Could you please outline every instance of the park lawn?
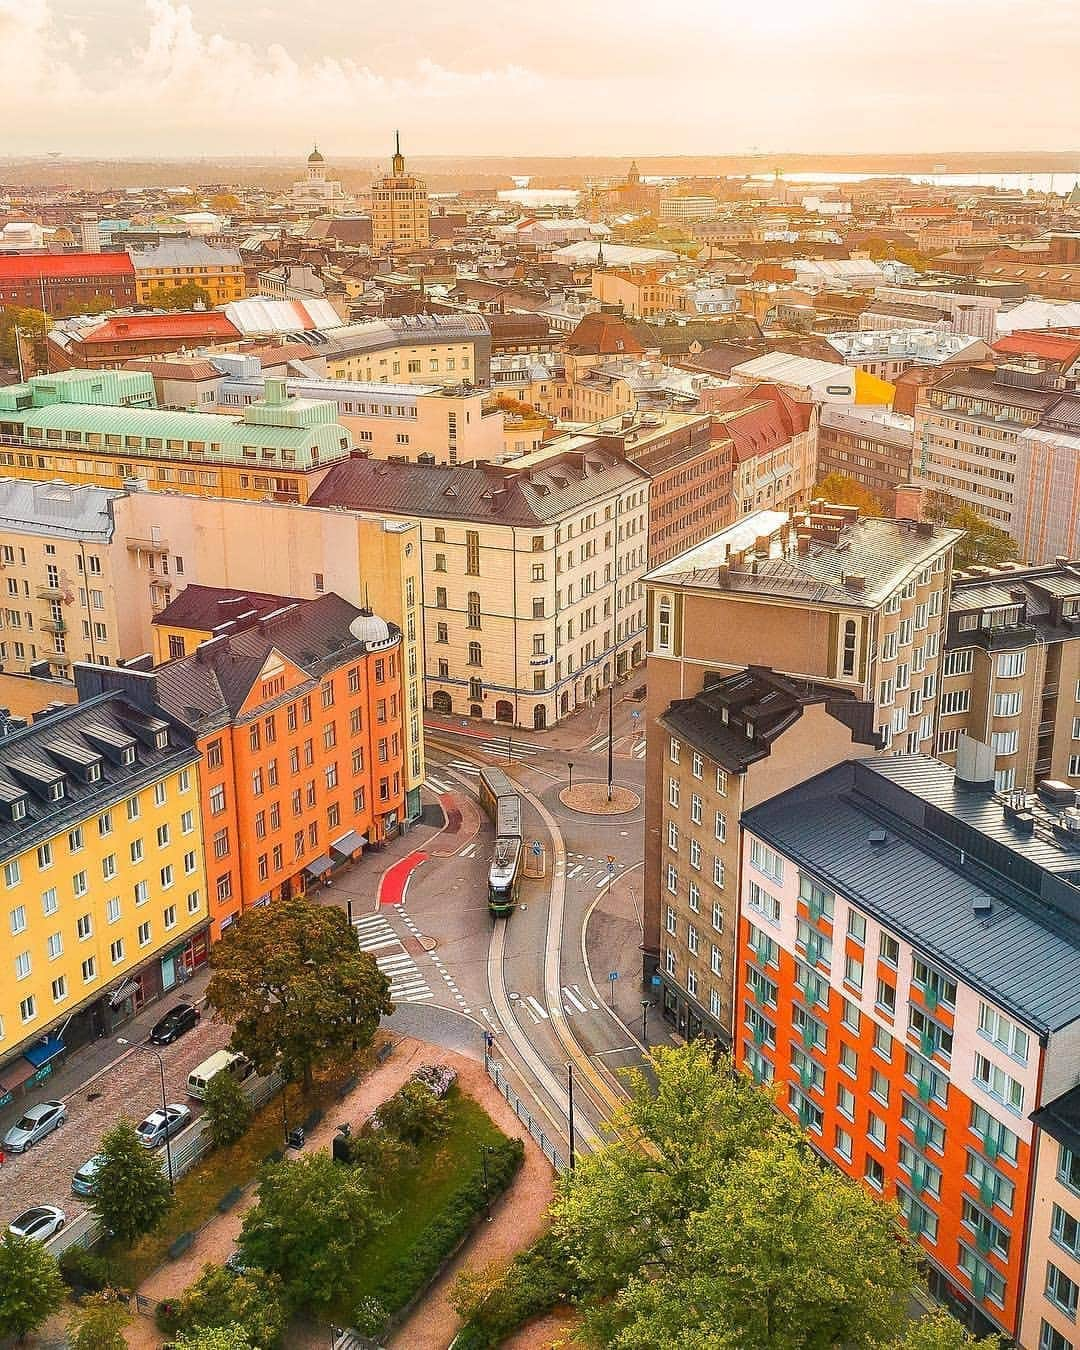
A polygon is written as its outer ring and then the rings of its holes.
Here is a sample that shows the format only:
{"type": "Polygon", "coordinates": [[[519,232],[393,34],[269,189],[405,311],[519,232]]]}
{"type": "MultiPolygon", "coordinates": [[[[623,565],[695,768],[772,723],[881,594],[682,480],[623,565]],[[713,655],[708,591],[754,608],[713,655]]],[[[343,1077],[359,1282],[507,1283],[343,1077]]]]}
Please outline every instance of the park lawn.
{"type": "MultiPolygon", "coordinates": [[[[157,1227],[127,1250],[117,1241],[103,1245],[97,1250],[114,1265],[122,1286],[133,1290],[168,1259],[168,1249],[181,1234],[194,1231],[213,1217],[222,1198],[236,1187],[244,1187],[253,1180],[267,1155],[283,1148],[282,1101],[276,1094],[253,1115],[249,1129],[239,1141],[225,1148],[212,1150],[176,1183],[174,1204],[157,1227]]],[[[334,1083],[317,1080],[306,1098],[299,1083],[288,1086],[287,1113],[290,1124],[298,1124],[315,1108],[326,1110],[337,1097],[334,1083]]]]}
{"type": "Polygon", "coordinates": [[[436,1217],[465,1180],[479,1169],[481,1146],[497,1144],[506,1138],[479,1104],[455,1087],[447,1097],[449,1133],[417,1150],[414,1160],[400,1171],[384,1197],[384,1209],[392,1216],[390,1224],[379,1231],[355,1258],[355,1280],[332,1310],[339,1320],[348,1322],[360,1299],[373,1293],[382,1279],[404,1257],[426,1227],[436,1217]]]}

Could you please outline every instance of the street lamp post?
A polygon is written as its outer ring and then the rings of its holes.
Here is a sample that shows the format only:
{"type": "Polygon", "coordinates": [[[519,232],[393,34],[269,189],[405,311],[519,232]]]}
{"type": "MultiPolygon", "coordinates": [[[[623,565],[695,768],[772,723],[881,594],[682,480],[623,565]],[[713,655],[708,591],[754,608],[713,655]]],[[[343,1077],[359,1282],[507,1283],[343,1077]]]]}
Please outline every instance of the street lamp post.
{"type": "Polygon", "coordinates": [[[607,800],[611,803],[613,791],[613,684],[610,684],[609,689],[608,723],[607,766],[607,800]]]}
{"type": "Polygon", "coordinates": [[[488,1172],[488,1153],[493,1150],[491,1145],[482,1145],[480,1149],[484,1191],[485,1197],[485,1213],[488,1222],[491,1218],[490,1205],[489,1175],[488,1172]]]}
{"type": "Polygon", "coordinates": [[[641,1002],[642,1018],[642,1041],[643,1045],[648,1046],[647,1031],[647,1018],[648,1010],[653,1006],[652,1001],[644,998],[641,1002]]]}
{"type": "Polygon", "coordinates": [[[575,1171],[576,1165],[574,1104],[574,1086],[572,1062],[568,1061],[566,1065],[567,1071],[568,1113],[568,1164],[571,1171],[575,1171]]]}
{"type": "MultiPolygon", "coordinates": [[[[168,1106],[167,1102],[163,1056],[149,1045],[143,1045],[135,1048],[151,1055],[158,1061],[161,1096],[161,1108],[165,1126],[165,1146],[168,1178],[171,1192],[175,1190],[173,1165],[171,1150],[171,1139],[168,1127],[168,1106]]],[[[117,1043],[124,1046],[129,1043],[126,1039],[117,1037],[117,1043]]]]}
{"type": "Polygon", "coordinates": [[[568,792],[572,792],[573,774],[574,766],[573,762],[568,762],[569,779],[568,788],[568,792]]]}

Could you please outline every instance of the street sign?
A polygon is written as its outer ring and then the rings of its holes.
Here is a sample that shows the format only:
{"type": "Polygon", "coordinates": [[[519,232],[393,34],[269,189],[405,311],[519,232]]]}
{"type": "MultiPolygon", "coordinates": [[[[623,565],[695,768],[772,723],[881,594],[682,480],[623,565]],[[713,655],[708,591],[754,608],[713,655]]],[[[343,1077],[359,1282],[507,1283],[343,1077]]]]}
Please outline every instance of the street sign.
{"type": "Polygon", "coordinates": [[[534,840],[531,846],[531,850],[534,856],[539,857],[543,854],[543,844],[538,840],[534,840]]]}
{"type": "Polygon", "coordinates": [[[614,874],[616,869],[613,861],[609,861],[607,864],[607,872],[609,876],[614,874]]]}
{"type": "Polygon", "coordinates": [[[614,1009],[614,995],[615,985],[618,979],[618,971],[612,971],[608,973],[610,1004],[613,1011],[614,1009]]]}
{"type": "Polygon", "coordinates": [[[631,710],[631,716],[632,720],[637,721],[640,717],[640,711],[636,710],[631,710]]]}
{"type": "Polygon", "coordinates": [[[620,977],[618,971],[613,971],[608,973],[608,980],[614,982],[620,977]]]}

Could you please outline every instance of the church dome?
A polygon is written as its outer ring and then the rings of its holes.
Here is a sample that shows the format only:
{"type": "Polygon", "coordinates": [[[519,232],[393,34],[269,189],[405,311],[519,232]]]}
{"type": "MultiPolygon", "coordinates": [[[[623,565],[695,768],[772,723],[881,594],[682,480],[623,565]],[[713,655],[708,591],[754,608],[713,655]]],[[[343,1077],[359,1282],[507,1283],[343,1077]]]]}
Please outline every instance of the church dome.
{"type": "Polygon", "coordinates": [[[362,611],[350,625],[349,631],[353,638],[369,646],[387,642],[390,638],[390,631],[388,623],[383,619],[369,611],[362,611]]]}
{"type": "Polygon", "coordinates": [[[323,157],[316,146],[308,157],[308,164],[320,164],[325,162],[323,157]]]}

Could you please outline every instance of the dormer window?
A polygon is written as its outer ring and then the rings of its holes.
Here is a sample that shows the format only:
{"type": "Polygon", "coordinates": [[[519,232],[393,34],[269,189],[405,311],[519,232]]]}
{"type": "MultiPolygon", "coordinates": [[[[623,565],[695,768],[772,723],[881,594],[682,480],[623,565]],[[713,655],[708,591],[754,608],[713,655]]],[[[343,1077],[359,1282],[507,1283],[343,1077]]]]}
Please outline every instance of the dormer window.
{"type": "Polygon", "coordinates": [[[136,760],[136,749],[134,745],[128,745],[123,747],[120,753],[120,761],[122,765],[129,766],[135,764],[136,760]]]}
{"type": "Polygon", "coordinates": [[[166,728],[155,733],[154,743],[156,749],[162,750],[167,748],[169,744],[169,734],[166,728]]]}
{"type": "Polygon", "coordinates": [[[21,797],[15,799],[10,802],[10,815],[12,820],[20,820],[25,818],[27,814],[27,803],[25,797],[21,797]]]}
{"type": "Polygon", "coordinates": [[[100,761],[87,765],[86,770],[86,779],[87,783],[92,783],[100,781],[102,774],[100,761]]]}
{"type": "Polygon", "coordinates": [[[66,789],[64,779],[57,779],[48,784],[46,792],[47,800],[54,802],[63,800],[66,795],[66,789]]]}

